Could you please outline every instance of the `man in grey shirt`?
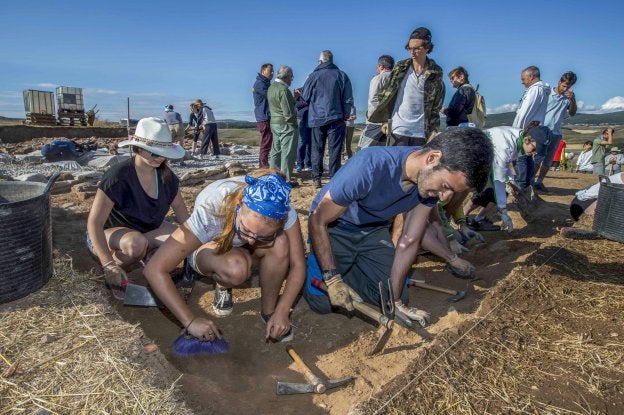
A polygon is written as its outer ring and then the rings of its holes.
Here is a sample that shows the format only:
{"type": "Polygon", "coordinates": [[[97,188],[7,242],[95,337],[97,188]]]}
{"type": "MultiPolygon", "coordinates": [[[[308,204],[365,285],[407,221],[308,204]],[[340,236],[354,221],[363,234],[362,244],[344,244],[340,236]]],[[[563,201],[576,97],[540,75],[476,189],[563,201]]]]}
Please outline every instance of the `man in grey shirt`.
{"type": "Polygon", "coordinates": [[[368,115],[372,113],[376,108],[379,102],[379,93],[386,84],[394,65],[394,59],[388,55],[383,55],[379,57],[376,69],[376,75],[371,79],[369,87],[368,103],[366,117],[367,118],[365,127],[361,134],[358,144],[357,150],[371,146],[377,146],[386,144],[386,136],[381,129],[382,123],[373,123],[368,120],[368,115]]]}

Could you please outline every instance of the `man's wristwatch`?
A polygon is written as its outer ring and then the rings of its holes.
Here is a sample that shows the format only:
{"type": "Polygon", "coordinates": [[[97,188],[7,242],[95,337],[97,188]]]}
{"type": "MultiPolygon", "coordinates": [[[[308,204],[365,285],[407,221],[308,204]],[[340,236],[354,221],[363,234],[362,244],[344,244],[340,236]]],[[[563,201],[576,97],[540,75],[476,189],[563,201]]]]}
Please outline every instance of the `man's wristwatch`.
{"type": "Polygon", "coordinates": [[[339,272],[335,269],[330,269],[326,270],[323,270],[322,273],[322,277],[324,281],[326,281],[330,279],[339,274],[339,272]]]}

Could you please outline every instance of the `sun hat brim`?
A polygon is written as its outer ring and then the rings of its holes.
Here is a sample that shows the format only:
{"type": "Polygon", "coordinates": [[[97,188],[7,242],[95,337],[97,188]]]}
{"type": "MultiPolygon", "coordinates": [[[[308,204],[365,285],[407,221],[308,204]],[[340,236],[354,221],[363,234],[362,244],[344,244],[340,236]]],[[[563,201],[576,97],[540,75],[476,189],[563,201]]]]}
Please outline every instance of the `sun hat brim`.
{"type": "Polygon", "coordinates": [[[118,143],[118,147],[122,147],[135,146],[146,150],[152,153],[160,155],[168,159],[174,160],[183,158],[185,155],[185,149],[177,143],[163,143],[153,140],[140,139],[142,138],[130,135],[130,139],[118,143]]]}

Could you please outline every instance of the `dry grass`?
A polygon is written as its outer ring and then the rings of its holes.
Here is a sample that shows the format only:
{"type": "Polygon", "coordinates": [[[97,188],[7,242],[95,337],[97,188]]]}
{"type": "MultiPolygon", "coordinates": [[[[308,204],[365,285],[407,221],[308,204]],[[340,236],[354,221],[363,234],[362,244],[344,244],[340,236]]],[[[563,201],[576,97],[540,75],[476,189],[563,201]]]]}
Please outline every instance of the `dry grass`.
{"type": "Polygon", "coordinates": [[[518,267],[489,293],[473,320],[460,327],[459,334],[442,336],[420,355],[406,376],[394,381],[384,388],[385,392],[372,398],[357,411],[362,414],[589,414],[622,413],[624,398],[624,334],[622,313],[624,309],[624,279],[621,275],[621,259],[613,257],[616,262],[605,261],[605,252],[618,253],[623,245],[609,241],[567,241],[558,236],[535,253],[526,266],[518,267]]]}
{"type": "Polygon", "coordinates": [[[29,414],[42,409],[57,414],[135,414],[185,414],[191,412],[175,398],[176,389],[175,381],[166,381],[140,364],[140,360],[147,357],[141,342],[145,340],[141,329],[121,320],[104,298],[92,275],[74,273],[68,261],[56,261],[54,277],[44,288],[13,307],[0,313],[0,372],[4,372],[0,378],[0,414],[29,414]],[[17,365],[17,371],[12,374],[7,370],[10,364],[17,365]]]}

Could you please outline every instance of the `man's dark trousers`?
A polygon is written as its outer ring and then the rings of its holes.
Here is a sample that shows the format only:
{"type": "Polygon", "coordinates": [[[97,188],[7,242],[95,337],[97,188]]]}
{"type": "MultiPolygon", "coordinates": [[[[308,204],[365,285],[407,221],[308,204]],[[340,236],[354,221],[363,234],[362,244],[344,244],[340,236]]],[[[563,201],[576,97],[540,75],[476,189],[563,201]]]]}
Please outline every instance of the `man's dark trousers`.
{"type": "Polygon", "coordinates": [[[259,156],[259,168],[269,168],[268,159],[272,144],[272,134],[270,126],[270,120],[265,121],[261,121],[257,122],[257,129],[261,135],[260,149],[259,156]]]}
{"type": "Polygon", "coordinates": [[[516,183],[523,189],[531,185],[535,174],[534,160],[532,156],[521,155],[517,159],[515,164],[516,174],[516,183]]]}
{"type": "Polygon", "coordinates": [[[333,177],[341,165],[341,154],[343,143],[345,136],[345,120],[337,120],[319,127],[312,127],[312,147],[311,151],[312,175],[312,180],[320,180],[323,173],[323,157],[325,149],[326,139],[329,146],[329,178],[333,177]]]}
{"type": "Polygon", "coordinates": [[[307,120],[300,120],[299,123],[299,133],[298,156],[297,160],[299,168],[311,167],[311,129],[307,125],[307,120]]]}

